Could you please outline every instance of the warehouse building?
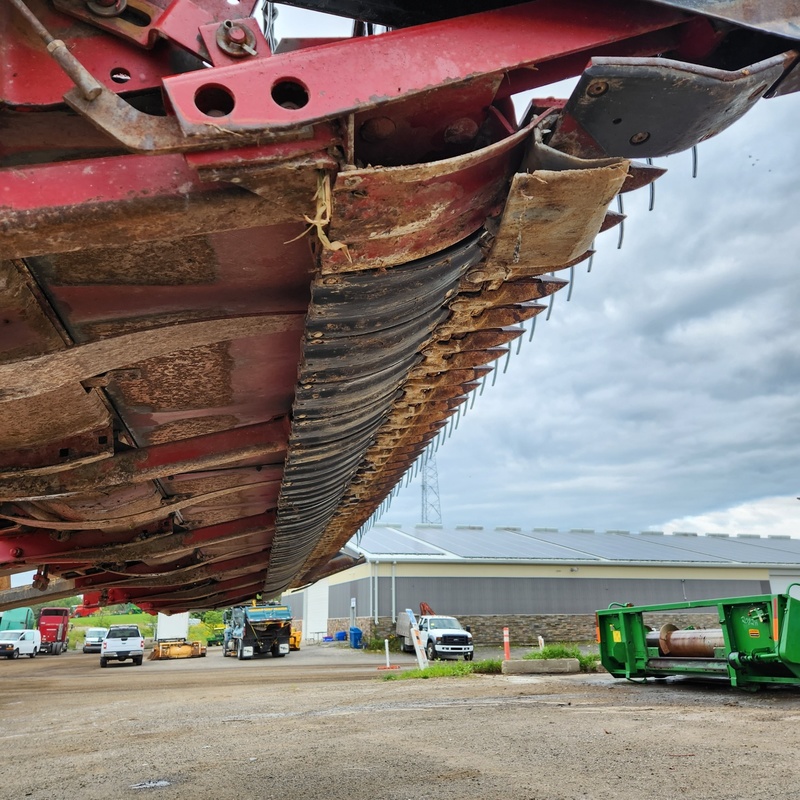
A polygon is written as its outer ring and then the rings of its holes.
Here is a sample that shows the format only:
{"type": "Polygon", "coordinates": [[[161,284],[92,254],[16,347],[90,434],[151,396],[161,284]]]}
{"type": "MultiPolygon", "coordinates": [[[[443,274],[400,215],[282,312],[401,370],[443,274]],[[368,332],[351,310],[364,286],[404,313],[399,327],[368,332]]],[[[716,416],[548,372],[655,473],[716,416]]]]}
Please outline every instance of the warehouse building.
{"type": "MultiPolygon", "coordinates": [[[[792,582],[800,582],[800,539],[778,536],[643,532],[502,528],[486,529],[476,526],[419,525],[409,528],[378,524],[346,548],[349,553],[363,558],[363,563],[285,596],[308,642],[355,626],[363,629],[365,637],[391,634],[398,613],[426,601],[438,613],[455,615],[472,629],[477,641],[492,645],[502,640],[502,627],[510,627],[515,643],[532,643],[541,635],[547,640],[584,641],[594,637],[594,612],[614,602],[640,604],[677,602],[785,591],[792,582]]],[[[717,622],[696,612],[690,620],[699,627],[717,622]]]]}

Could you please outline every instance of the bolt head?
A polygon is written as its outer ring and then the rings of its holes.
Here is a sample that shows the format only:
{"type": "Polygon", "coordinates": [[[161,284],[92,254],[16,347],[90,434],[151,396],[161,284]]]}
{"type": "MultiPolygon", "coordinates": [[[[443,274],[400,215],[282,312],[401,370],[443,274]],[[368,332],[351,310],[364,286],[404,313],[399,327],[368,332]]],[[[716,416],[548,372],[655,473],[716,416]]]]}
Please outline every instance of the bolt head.
{"type": "Polygon", "coordinates": [[[247,32],[239,25],[231,27],[227,32],[227,37],[230,42],[236,44],[244,44],[247,40],[247,32]]]}
{"type": "Polygon", "coordinates": [[[608,83],[606,81],[598,80],[590,83],[586,91],[587,95],[594,97],[598,97],[604,94],[608,91],[609,87],[608,83]]]}
{"type": "Polygon", "coordinates": [[[634,134],[630,139],[630,144],[635,145],[643,144],[644,142],[648,141],[650,137],[650,133],[646,131],[642,131],[634,134]]]}

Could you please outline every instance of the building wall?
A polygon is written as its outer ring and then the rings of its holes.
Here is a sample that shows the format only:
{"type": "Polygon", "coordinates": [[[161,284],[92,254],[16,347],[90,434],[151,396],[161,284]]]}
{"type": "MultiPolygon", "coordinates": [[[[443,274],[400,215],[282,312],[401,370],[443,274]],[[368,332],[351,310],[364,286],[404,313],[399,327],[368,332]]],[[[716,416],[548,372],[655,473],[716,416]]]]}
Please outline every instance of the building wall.
{"type": "MultiPolygon", "coordinates": [[[[535,644],[540,634],[546,641],[588,641],[595,638],[594,612],[615,602],[643,605],[770,593],[770,570],[757,567],[738,568],[594,565],[546,565],[525,563],[399,562],[367,563],[323,580],[311,588],[319,590],[324,583],[328,592],[328,635],[350,629],[351,605],[354,599],[356,623],[366,638],[385,638],[394,633],[394,616],[409,607],[416,612],[421,601],[427,602],[438,613],[455,615],[466,625],[470,625],[479,644],[501,645],[503,627],[509,627],[514,644],[535,644]]],[[[690,611],[682,617],[669,620],[680,627],[691,623],[699,627],[716,627],[714,616],[690,611]]],[[[284,597],[298,620],[308,606],[307,589],[284,597]]]]}
{"type": "Polygon", "coordinates": [[[366,578],[330,586],[329,614],[331,618],[349,617],[351,598],[356,598],[357,616],[394,616],[407,608],[417,611],[421,602],[426,602],[438,613],[462,616],[581,614],[590,614],[615,602],[639,605],[765,593],[770,592],[769,580],[749,579],[670,578],[654,579],[640,577],[620,578],[566,578],[517,577],[500,580],[489,577],[460,578],[441,575],[434,577],[395,577],[394,582],[394,603],[392,596],[392,579],[390,575],[378,576],[377,611],[375,607],[375,579],[366,578]]]}
{"type": "MultiPolygon", "coordinates": [[[[582,643],[594,641],[596,634],[594,614],[565,614],[533,615],[511,615],[479,616],[457,615],[463,626],[470,628],[477,646],[501,647],[503,643],[503,629],[508,626],[511,646],[537,646],[540,635],[546,643],[582,643]]],[[[644,622],[655,630],[668,622],[680,628],[691,626],[698,629],[719,628],[718,614],[703,611],[683,610],[679,612],[666,612],[647,614],[644,622]]],[[[395,634],[396,626],[390,617],[379,617],[377,624],[372,617],[356,619],[356,624],[362,631],[364,639],[379,638],[392,638],[395,634]]],[[[328,634],[332,636],[338,631],[349,631],[349,618],[330,619],[328,634]]]]}

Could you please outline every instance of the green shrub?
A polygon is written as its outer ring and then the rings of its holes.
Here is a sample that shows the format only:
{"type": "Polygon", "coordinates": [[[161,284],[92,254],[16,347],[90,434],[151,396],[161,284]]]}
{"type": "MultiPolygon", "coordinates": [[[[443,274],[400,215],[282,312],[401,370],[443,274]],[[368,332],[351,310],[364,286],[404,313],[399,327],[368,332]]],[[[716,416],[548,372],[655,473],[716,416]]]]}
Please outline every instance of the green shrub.
{"type": "Polygon", "coordinates": [[[362,647],[365,651],[376,652],[385,652],[385,639],[388,639],[390,652],[401,652],[401,643],[400,638],[391,633],[388,637],[382,637],[374,636],[368,639],[362,637],[362,647]]]}
{"type": "Polygon", "coordinates": [[[535,660],[536,659],[550,659],[573,658],[579,661],[581,671],[586,672],[592,672],[596,670],[600,660],[599,654],[593,653],[586,654],[581,652],[580,648],[576,645],[572,645],[563,643],[548,644],[541,650],[535,650],[523,655],[523,659],[535,660]]]}
{"type": "Polygon", "coordinates": [[[474,674],[497,674],[501,672],[502,661],[498,659],[489,659],[482,661],[473,662],[461,661],[443,661],[430,663],[427,669],[422,670],[418,669],[406,670],[399,672],[386,673],[383,677],[387,680],[425,679],[447,677],[462,677],[474,674]]]}
{"type": "Polygon", "coordinates": [[[208,627],[205,624],[201,623],[199,624],[189,626],[188,635],[188,641],[200,641],[205,645],[210,635],[208,627]]]}

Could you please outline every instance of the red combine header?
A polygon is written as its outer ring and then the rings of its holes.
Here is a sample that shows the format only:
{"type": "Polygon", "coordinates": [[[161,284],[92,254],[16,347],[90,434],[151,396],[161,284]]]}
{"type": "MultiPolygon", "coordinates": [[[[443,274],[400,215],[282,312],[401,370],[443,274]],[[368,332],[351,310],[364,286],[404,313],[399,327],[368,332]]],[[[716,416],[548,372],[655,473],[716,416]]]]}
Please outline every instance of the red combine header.
{"type": "Polygon", "coordinates": [[[556,274],[588,258],[597,233],[622,221],[609,207],[618,194],[646,186],[664,172],[649,160],[689,148],[732,124],[761,98],[797,90],[798,9],[787,2],[558,0],[423,3],[320,0],[293,4],[354,19],[352,37],[275,41],[272,3],[261,13],[252,0],[8,0],[0,5],[0,320],[0,575],[38,570],[32,588],[0,590],[0,609],[96,590],[105,604],[125,602],[164,612],[236,605],[259,593],[269,598],[353,564],[340,550],[382,504],[397,483],[552,293],[568,284],[556,274]],[[553,99],[543,87],[570,76],[578,80],[569,98],[553,99]],[[543,96],[518,115],[513,97],[541,87],[543,96]]]}

